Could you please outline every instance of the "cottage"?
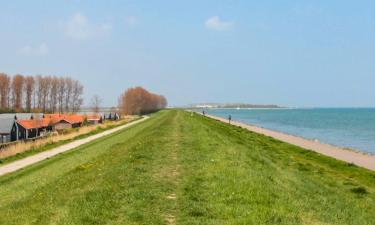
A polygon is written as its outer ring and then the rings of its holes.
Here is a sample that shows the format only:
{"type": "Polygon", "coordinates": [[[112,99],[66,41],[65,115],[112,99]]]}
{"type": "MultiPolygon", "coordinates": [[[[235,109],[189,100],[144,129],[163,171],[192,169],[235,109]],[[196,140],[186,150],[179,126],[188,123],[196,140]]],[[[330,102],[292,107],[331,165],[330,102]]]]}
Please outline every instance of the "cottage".
{"type": "Polygon", "coordinates": [[[68,121],[64,119],[62,119],[57,122],[53,124],[53,130],[59,131],[72,128],[72,124],[68,121]]]}
{"type": "Polygon", "coordinates": [[[71,123],[73,128],[80,127],[81,127],[85,119],[85,116],[81,115],[68,115],[68,116],[67,120],[71,123]]]}
{"type": "Polygon", "coordinates": [[[55,131],[59,131],[71,128],[81,127],[86,119],[89,124],[95,124],[102,123],[102,117],[98,115],[92,115],[88,116],[82,115],[54,114],[0,114],[0,143],[4,143],[12,141],[22,140],[26,139],[33,138],[40,136],[47,132],[55,131]]]}
{"type": "Polygon", "coordinates": [[[86,117],[88,124],[92,125],[96,125],[97,124],[102,123],[102,117],[99,115],[87,115],[86,117]]]}
{"type": "Polygon", "coordinates": [[[0,114],[0,143],[5,143],[18,140],[17,126],[15,122],[15,121],[19,119],[26,120],[30,119],[36,116],[37,117],[42,115],[42,114],[22,113],[7,113],[3,114],[0,114]]]}
{"type": "Polygon", "coordinates": [[[11,133],[15,122],[14,118],[0,118],[0,143],[6,143],[12,141],[11,138],[11,133]]]}
{"type": "Polygon", "coordinates": [[[25,139],[34,138],[44,134],[44,133],[52,131],[52,126],[50,122],[52,120],[45,118],[40,119],[19,120],[17,120],[14,127],[13,126],[12,138],[12,142],[14,138],[16,140],[21,140],[25,139]]]}
{"type": "Polygon", "coordinates": [[[108,113],[104,113],[103,117],[105,121],[106,120],[114,120],[112,121],[120,120],[120,115],[116,112],[110,112],[108,113]]]}
{"type": "Polygon", "coordinates": [[[50,124],[53,126],[53,130],[57,130],[57,131],[66,129],[80,127],[84,121],[84,116],[82,115],[76,115],[58,114],[47,114],[43,117],[50,120],[50,124]]]}

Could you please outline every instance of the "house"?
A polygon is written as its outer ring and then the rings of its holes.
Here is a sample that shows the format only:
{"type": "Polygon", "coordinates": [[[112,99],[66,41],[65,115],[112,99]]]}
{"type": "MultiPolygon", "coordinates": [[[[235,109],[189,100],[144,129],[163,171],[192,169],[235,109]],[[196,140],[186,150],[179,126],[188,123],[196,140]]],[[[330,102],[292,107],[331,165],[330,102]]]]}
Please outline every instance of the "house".
{"type": "Polygon", "coordinates": [[[72,125],[73,128],[80,127],[81,127],[83,123],[85,120],[85,116],[83,115],[68,115],[68,118],[67,118],[72,125]]]}
{"type": "Polygon", "coordinates": [[[103,122],[102,116],[98,115],[88,115],[87,114],[86,119],[88,123],[88,124],[93,125],[95,125],[103,122]]]}
{"type": "Polygon", "coordinates": [[[15,122],[14,118],[0,118],[0,143],[6,143],[11,141],[11,133],[15,122]]]}
{"type": "Polygon", "coordinates": [[[82,115],[77,115],[57,114],[46,114],[45,113],[44,118],[49,119],[51,124],[52,124],[53,130],[57,130],[57,131],[66,129],[79,127],[82,126],[83,121],[84,123],[85,117],[82,115]]]}
{"type": "Polygon", "coordinates": [[[104,113],[103,118],[105,120],[114,120],[112,121],[120,120],[120,115],[116,112],[110,112],[108,113],[104,113]]]}
{"type": "Polygon", "coordinates": [[[72,124],[69,121],[68,122],[65,114],[45,114],[43,117],[46,119],[48,119],[50,124],[51,124],[53,132],[54,131],[58,131],[67,129],[72,128],[72,124]]]}
{"type": "Polygon", "coordinates": [[[16,141],[18,135],[17,131],[17,127],[15,123],[17,119],[32,119],[30,118],[41,116],[42,114],[22,113],[7,113],[3,114],[0,114],[0,143],[6,143],[12,141],[16,141]]]}
{"type": "Polygon", "coordinates": [[[52,127],[51,120],[46,118],[36,119],[31,118],[33,119],[25,120],[16,120],[15,124],[12,129],[11,138],[12,141],[18,140],[22,140],[26,139],[33,138],[43,135],[45,133],[52,131],[52,127]]]}
{"type": "Polygon", "coordinates": [[[48,132],[55,131],[60,131],[71,128],[81,127],[85,120],[90,124],[97,124],[102,122],[102,117],[99,115],[91,115],[87,116],[83,115],[53,114],[26,114],[0,114],[0,143],[6,143],[12,141],[22,140],[36,137],[41,136],[48,132]]]}

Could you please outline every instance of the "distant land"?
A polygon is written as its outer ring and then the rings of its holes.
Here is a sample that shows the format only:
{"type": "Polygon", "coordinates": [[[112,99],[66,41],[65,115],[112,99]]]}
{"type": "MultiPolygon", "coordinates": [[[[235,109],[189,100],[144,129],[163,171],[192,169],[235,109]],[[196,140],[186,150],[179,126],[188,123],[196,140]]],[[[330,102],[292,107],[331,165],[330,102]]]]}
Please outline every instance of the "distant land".
{"type": "Polygon", "coordinates": [[[199,103],[197,104],[193,104],[189,107],[194,108],[285,108],[280,106],[272,104],[256,104],[238,103],[199,103]]]}

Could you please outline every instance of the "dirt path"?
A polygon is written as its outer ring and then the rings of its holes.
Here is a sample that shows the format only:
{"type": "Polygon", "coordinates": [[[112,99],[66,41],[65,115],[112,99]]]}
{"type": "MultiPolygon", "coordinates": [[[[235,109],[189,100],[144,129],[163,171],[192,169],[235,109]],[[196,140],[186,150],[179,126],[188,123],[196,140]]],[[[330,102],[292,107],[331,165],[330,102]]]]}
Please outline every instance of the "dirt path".
{"type": "Polygon", "coordinates": [[[51,150],[47,151],[16,161],[0,167],[0,176],[13,172],[25,167],[41,161],[59,154],[70,150],[92,141],[116,132],[123,129],[134,125],[144,121],[150,117],[144,116],[143,118],[112,129],[104,131],[98,134],[93,135],[86,138],[75,141],[55,148],[51,150]]]}
{"type": "MultiPolygon", "coordinates": [[[[263,128],[234,121],[232,121],[231,124],[242,127],[251,131],[265,135],[303,148],[311,150],[330,157],[343,161],[354,164],[358,166],[363,167],[375,171],[375,156],[359,152],[352,151],[341,148],[327,144],[322,143],[314,141],[291,135],[263,128]]],[[[211,115],[206,115],[209,117],[223,122],[228,123],[228,120],[223,118],[211,115]]]]}

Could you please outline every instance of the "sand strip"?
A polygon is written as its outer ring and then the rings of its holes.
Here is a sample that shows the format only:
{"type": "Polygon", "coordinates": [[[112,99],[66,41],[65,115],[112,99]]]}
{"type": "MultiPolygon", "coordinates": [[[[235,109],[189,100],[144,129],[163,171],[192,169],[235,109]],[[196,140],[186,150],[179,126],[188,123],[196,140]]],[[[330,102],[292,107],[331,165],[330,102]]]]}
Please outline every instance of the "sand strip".
{"type": "MultiPolygon", "coordinates": [[[[235,121],[232,121],[231,124],[242,127],[251,131],[265,135],[303,148],[317,152],[324,155],[332,157],[339,160],[354,164],[358,166],[366,168],[370,170],[375,171],[375,156],[359,152],[352,151],[341,148],[327,144],[322,143],[287,134],[247,124],[235,121]]],[[[228,120],[223,118],[211,115],[206,115],[206,116],[223,122],[228,123],[228,120]]]]}
{"type": "Polygon", "coordinates": [[[116,132],[123,129],[139,123],[149,118],[150,117],[144,116],[143,118],[112,129],[104,131],[98,134],[93,135],[86,138],[82,139],[54,148],[54,149],[39,153],[35,155],[22,159],[16,161],[5,165],[0,167],[0,176],[9,173],[13,172],[25,167],[41,161],[59,154],[73,149],[89,142],[116,132]]]}

